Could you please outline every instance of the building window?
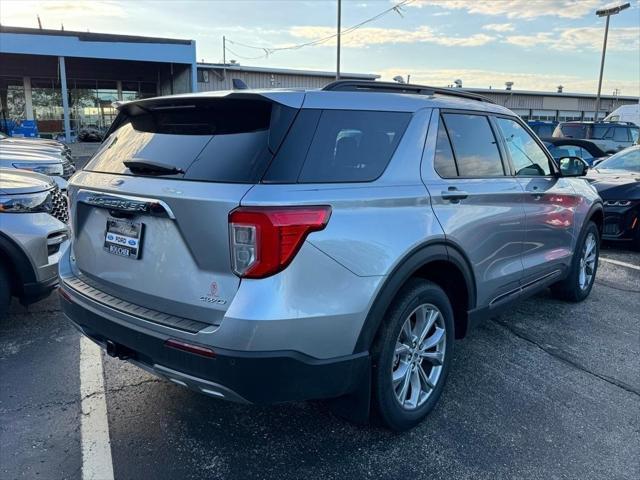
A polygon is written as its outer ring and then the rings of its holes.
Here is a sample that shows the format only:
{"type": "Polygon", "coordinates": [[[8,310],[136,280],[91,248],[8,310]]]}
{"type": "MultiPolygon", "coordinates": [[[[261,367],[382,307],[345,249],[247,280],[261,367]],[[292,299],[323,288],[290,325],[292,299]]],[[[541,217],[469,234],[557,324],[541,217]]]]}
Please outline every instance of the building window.
{"type": "Polygon", "coordinates": [[[558,117],[558,121],[562,122],[569,121],[578,121],[582,120],[582,112],[580,111],[559,111],[558,117]]]}
{"type": "Polygon", "coordinates": [[[25,98],[23,80],[22,78],[0,78],[0,87],[1,115],[0,121],[11,120],[15,121],[25,119],[25,98]]]}
{"type": "MultiPolygon", "coordinates": [[[[586,121],[594,121],[595,117],[595,111],[586,111],[588,112],[584,112],[583,120],[586,121]]],[[[607,113],[604,111],[600,111],[598,117],[599,120],[603,120],[607,113]]]]}
{"type": "Polygon", "coordinates": [[[556,110],[532,110],[531,116],[528,120],[551,121],[556,121],[556,110]]]}
{"type": "Polygon", "coordinates": [[[209,71],[204,69],[197,69],[197,82],[202,83],[209,83],[209,71]]]}
{"type": "Polygon", "coordinates": [[[42,134],[54,134],[63,131],[63,113],[61,88],[58,80],[50,78],[31,78],[33,111],[34,117],[37,122],[39,132],[42,134]]]}
{"type": "Polygon", "coordinates": [[[511,110],[524,120],[526,121],[530,119],[530,110],[528,109],[513,109],[511,110]]]}

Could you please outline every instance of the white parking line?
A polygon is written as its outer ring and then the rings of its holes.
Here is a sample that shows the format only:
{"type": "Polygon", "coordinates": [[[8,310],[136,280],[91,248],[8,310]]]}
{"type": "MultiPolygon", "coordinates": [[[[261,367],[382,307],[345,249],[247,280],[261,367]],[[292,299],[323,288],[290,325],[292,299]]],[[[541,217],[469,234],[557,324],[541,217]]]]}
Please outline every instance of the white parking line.
{"type": "Polygon", "coordinates": [[[621,261],[602,257],[600,257],[600,260],[609,263],[616,265],[625,267],[640,271],[640,266],[635,265],[621,261]]]}
{"type": "Polygon", "coordinates": [[[82,474],[83,480],[110,480],[114,479],[111,451],[103,373],[102,357],[100,348],[90,340],[81,335],[80,344],[80,374],[81,408],[82,474]]]}

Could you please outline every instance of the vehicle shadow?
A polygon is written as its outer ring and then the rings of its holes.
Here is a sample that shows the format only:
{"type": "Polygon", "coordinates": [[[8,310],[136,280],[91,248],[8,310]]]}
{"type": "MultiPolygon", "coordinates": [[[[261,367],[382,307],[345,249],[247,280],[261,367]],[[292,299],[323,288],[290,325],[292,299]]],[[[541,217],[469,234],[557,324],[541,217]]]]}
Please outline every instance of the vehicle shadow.
{"type": "MultiPolygon", "coordinates": [[[[203,474],[212,478],[386,478],[440,476],[509,478],[535,475],[579,477],[630,473],[628,462],[633,444],[633,397],[552,355],[521,330],[509,328],[523,316],[516,311],[483,324],[466,339],[457,342],[451,374],[439,404],[423,423],[410,432],[397,434],[375,425],[355,425],[333,415],[325,402],[303,402],[264,407],[225,403],[143,375],[133,367],[109,358],[105,362],[110,432],[116,477],[167,476],[186,478],[203,474]],[[602,421],[612,426],[605,432],[601,427],[602,421]]],[[[553,330],[560,309],[563,316],[584,315],[587,305],[567,306],[544,295],[525,302],[527,312],[544,302],[535,320],[553,330]]],[[[566,336],[567,322],[556,325],[554,340],[566,336]]]]}

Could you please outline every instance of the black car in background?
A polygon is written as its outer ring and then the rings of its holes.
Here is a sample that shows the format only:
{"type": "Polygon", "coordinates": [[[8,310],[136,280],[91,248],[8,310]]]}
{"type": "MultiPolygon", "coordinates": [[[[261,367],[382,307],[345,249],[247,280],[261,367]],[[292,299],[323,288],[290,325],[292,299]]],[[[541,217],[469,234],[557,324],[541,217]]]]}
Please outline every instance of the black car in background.
{"type": "Polygon", "coordinates": [[[592,141],[608,154],[613,154],[637,143],[640,136],[640,127],[630,122],[612,122],[608,121],[590,122],[571,121],[559,123],[552,134],[554,138],[586,139],[592,141]]]}
{"type": "Polygon", "coordinates": [[[587,162],[591,167],[610,156],[606,153],[596,144],[592,141],[588,140],[565,138],[544,138],[542,139],[549,151],[556,160],[565,157],[576,156],[581,158],[587,162]]]}
{"type": "Polygon", "coordinates": [[[603,235],[603,240],[610,240],[631,242],[635,249],[640,250],[640,146],[633,146],[622,151],[605,160],[589,171],[587,178],[598,191],[604,202],[605,221],[603,235]]]}

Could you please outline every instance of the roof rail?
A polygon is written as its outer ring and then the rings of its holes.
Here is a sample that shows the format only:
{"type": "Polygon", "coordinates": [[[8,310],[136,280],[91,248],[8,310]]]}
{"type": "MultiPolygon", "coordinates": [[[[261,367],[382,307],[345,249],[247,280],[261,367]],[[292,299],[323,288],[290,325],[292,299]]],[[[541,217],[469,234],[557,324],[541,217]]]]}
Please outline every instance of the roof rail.
{"type": "Polygon", "coordinates": [[[491,103],[496,103],[486,97],[469,92],[461,91],[456,88],[447,88],[435,87],[411,84],[407,84],[369,80],[338,80],[328,84],[321,89],[325,91],[372,92],[403,93],[408,94],[429,95],[445,95],[491,103]]]}
{"type": "Polygon", "coordinates": [[[638,126],[633,122],[624,121],[612,120],[599,120],[593,123],[603,123],[610,124],[608,123],[615,124],[625,125],[632,126],[638,126]]]}

